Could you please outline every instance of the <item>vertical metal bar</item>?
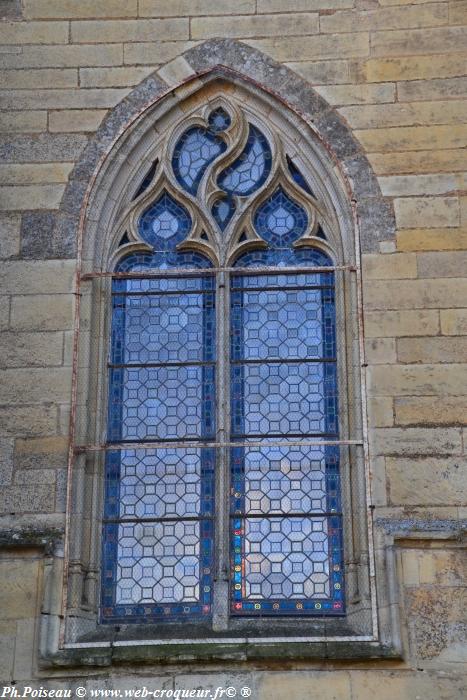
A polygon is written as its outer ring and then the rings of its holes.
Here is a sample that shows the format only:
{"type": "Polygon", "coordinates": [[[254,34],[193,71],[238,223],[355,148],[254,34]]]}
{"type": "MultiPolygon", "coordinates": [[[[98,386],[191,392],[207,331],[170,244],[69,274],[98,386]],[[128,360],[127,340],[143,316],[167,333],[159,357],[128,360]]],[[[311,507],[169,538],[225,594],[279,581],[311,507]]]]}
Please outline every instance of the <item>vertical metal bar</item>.
{"type": "MultiPolygon", "coordinates": [[[[229,572],[228,543],[228,449],[225,445],[217,448],[215,478],[215,540],[213,586],[213,628],[218,631],[226,629],[228,624],[228,595],[229,591],[228,576],[229,572]]],[[[216,277],[216,345],[217,359],[216,382],[216,403],[217,407],[216,418],[216,435],[218,443],[226,443],[229,432],[229,397],[228,364],[229,323],[228,304],[228,293],[226,287],[229,278],[222,270],[216,277]]]]}

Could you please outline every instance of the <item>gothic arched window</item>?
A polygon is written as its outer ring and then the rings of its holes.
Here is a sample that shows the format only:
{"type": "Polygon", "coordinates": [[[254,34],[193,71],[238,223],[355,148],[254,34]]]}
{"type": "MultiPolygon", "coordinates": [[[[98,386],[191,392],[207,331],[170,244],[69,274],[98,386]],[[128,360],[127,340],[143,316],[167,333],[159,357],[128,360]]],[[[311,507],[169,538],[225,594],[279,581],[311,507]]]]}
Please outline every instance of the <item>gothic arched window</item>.
{"type": "Polygon", "coordinates": [[[329,237],[329,219],[298,153],[267,124],[234,100],[218,97],[169,131],[148,173],[139,184],[119,224],[112,289],[112,317],[108,372],[108,414],[103,531],[102,622],[200,621],[231,616],[342,616],[344,612],[344,534],[341,497],[342,436],[348,436],[345,335],[336,320],[336,271],[344,267],[329,237]]]}

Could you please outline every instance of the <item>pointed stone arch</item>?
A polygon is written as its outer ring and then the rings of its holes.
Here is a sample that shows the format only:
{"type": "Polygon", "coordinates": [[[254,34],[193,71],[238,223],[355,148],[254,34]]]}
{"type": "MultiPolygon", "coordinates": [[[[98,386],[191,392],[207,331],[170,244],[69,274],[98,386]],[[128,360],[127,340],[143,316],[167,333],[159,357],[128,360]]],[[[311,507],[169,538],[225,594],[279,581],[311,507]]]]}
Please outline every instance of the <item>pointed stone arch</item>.
{"type": "Polygon", "coordinates": [[[132,140],[131,127],[150,113],[154,121],[158,118],[158,106],[162,107],[160,115],[170,108],[175,108],[191,94],[204,87],[215,78],[224,79],[229,83],[242,82],[272,97],[286,108],[309,129],[310,137],[316,140],[328,154],[330,163],[344,184],[348,200],[352,208],[357,238],[361,252],[377,252],[381,241],[395,238],[395,220],[391,202],[383,198],[377,180],[361,146],[344,120],[305,80],[293,71],[250,46],[232,39],[212,39],[190,49],[149,76],[108,113],[97,131],[85,147],[70,176],[54,225],[52,246],[55,251],[54,257],[81,257],[83,234],[89,223],[96,220],[95,211],[105,203],[106,193],[95,186],[110,161],[123,157],[122,142],[132,140]]]}

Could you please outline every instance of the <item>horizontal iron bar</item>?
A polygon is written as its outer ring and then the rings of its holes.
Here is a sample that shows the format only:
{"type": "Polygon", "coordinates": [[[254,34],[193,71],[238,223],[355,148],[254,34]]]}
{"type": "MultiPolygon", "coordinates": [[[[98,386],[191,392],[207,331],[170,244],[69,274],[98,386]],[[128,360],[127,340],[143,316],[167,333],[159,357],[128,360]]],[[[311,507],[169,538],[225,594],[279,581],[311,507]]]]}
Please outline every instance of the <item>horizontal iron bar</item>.
{"type": "Polygon", "coordinates": [[[250,287],[231,287],[231,292],[248,291],[254,292],[273,291],[286,291],[284,292],[294,291],[311,290],[334,289],[335,285],[316,284],[287,286],[280,286],[279,284],[276,286],[270,285],[266,286],[250,287]]]}
{"type": "Polygon", "coordinates": [[[115,297],[124,297],[122,298],[140,296],[178,296],[191,294],[192,295],[215,295],[215,288],[211,289],[189,290],[170,290],[166,291],[154,290],[146,290],[142,291],[138,290],[120,291],[112,291],[112,296],[115,297]]]}
{"type": "Polygon", "coordinates": [[[325,438],[330,438],[335,437],[336,433],[319,433],[299,434],[297,433],[288,435],[268,434],[258,434],[252,433],[250,434],[240,433],[233,434],[233,438],[246,438],[250,437],[253,439],[263,438],[265,441],[269,437],[273,438],[277,438],[282,437],[283,441],[287,439],[287,437],[294,438],[317,438],[321,437],[325,438]]]}
{"type": "Polygon", "coordinates": [[[343,513],[341,511],[335,512],[328,511],[324,512],[312,511],[314,512],[300,513],[251,513],[249,514],[245,513],[239,514],[230,513],[230,518],[249,519],[257,519],[284,518],[305,518],[331,517],[335,516],[342,517],[343,513]]]}
{"type": "Polygon", "coordinates": [[[125,442],[105,444],[74,445],[74,451],[77,454],[87,452],[92,452],[133,449],[168,449],[172,448],[183,449],[208,449],[230,447],[240,447],[261,448],[278,447],[321,446],[363,446],[363,440],[273,440],[267,441],[264,440],[260,442],[248,441],[213,441],[204,443],[191,441],[175,441],[171,442],[163,441],[157,442],[153,441],[145,442],[125,442]]]}
{"type": "Polygon", "coordinates": [[[304,359],[296,358],[272,359],[267,358],[265,359],[253,359],[231,360],[231,365],[254,364],[258,364],[262,366],[270,364],[279,364],[283,365],[292,364],[302,364],[313,363],[317,364],[324,363],[336,363],[336,358],[302,358],[304,359]]]}
{"type": "Polygon", "coordinates": [[[129,272],[96,271],[82,274],[79,278],[83,281],[104,277],[125,278],[137,278],[142,279],[146,278],[187,277],[195,277],[215,274],[219,272],[225,272],[234,273],[238,275],[261,275],[273,273],[280,274],[289,274],[306,273],[344,271],[357,272],[357,267],[353,265],[342,265],[330,267],[321,266],[313,267],[289,267],[267,266],[255,268],[228,267],[194,268],[183,268],[159,270],[149,269],[147,271],[129,272]]]}
{"type": "Polygon", "coordinates": [[[179,362],[150,363],[134,363],[126,364],[108,363],[107,366],[112,369],[113,368],[137,368],[170,367],[180,367],[203,366],[215,366],[216,362],[214,361],[201,361],[179,362]]]}
{"type": "Polygon", "coordinates": [[[214,516],[198,516],[186,516],[158,518],[102,518],[102,524],[130,524],[134,523],[141,524],[157,522],[202,521],[206,520],[210,521],[214,520],[214,516]]]}

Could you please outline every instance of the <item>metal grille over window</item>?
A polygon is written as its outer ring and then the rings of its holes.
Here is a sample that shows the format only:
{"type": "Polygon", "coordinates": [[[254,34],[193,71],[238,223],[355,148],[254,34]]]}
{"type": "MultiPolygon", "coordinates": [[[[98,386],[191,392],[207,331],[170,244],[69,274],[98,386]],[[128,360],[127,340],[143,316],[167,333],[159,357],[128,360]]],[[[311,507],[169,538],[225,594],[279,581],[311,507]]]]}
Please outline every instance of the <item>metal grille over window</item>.
{"type": "Polygon", "coordinates": [[[168,131],[141,165],[117,218],[110,269],[82,273],[81,282],[85,319],[77,363],[95,390],[93,401],[76,400],[78,416],[73,467],[94,479],[92,492],[85,489],[78,510],[87,534],[78,545],[87,551],[87,566],[80,568],[78,548],[69,554],[69,625],[85,629],[94,604],[99,625],[155,624],[160,631],[181,622],[206,630],[244,632],[250,622],[261,635],[272,618],[289,635],[288,620],[300,618],[311,632],[338,624],[362,631],[368,623],[368,561],[365,557],[365,444],[361,418],[359,340],[357,332],[358,267],[348,261],[332,226],[336,225],[316,178],[310,176],[292,142],[283,139],[238,103],[215,98],[168,131]],[[83,600],[93,601],[85,615],[76,613],[83,600]],[[89,509],[100,528],[86,529],[89,509]],[[105,302],[105,311],[99,316],[95,299],[105,302]],[[75,584],[85,567],[87,572],[81,588],[75,584]],[[97,336],[102,335],[99,352],[93,350],[97,336]],[[94,356],[90,363],[83,346],[94,356]]]}

